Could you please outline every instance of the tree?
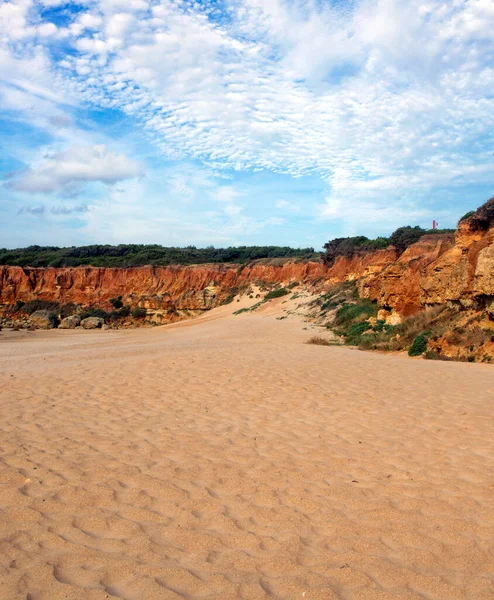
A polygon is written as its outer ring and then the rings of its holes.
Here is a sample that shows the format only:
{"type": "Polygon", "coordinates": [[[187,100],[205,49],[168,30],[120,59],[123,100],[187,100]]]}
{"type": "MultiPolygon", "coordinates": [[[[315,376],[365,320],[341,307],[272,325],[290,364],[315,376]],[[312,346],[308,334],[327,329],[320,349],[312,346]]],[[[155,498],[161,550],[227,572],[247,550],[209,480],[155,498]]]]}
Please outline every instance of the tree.
{"type": "Polygon", "coordinates": [[[400,255],[411,245],[418,241],[427,231],[419,226],[412,227],[410,226],[403,226],[394,231],[389,238],[389,243],[395,247],[400,255]]]}

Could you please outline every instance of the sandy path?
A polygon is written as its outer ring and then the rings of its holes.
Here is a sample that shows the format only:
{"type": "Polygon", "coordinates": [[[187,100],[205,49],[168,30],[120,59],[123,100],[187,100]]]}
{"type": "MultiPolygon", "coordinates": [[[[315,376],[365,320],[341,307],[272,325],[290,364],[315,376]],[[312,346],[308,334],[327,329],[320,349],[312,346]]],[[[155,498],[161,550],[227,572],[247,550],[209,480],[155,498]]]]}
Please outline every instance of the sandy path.
{"type": "MultiPolygon", "coordinates": [[[[302,343],[312,334],[291,318],[281,321],[268,314],[246,314],[151,330],[94,332],[40,332],[0,337],[0,599],[5,600],[91,600],[116,597],[127,600],[296,598],[356,600],[415,599],[494,599],[494,432],[492,414],[494,399],[494,369],[487,365],[440,363],[302,343]]],[[[215,316],[231,315],[232,307],[224,307],[215,316]]]]}

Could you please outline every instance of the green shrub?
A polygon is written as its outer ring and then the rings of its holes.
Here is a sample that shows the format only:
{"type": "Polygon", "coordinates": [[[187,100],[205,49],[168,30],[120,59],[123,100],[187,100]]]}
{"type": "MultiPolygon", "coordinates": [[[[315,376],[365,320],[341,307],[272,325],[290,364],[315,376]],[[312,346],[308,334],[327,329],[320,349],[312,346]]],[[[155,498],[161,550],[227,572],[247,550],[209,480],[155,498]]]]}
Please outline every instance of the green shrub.
{"type": "Polygon", "coordinates": [[[403,226],[394,231],[389,238],[389,243],[396,247],[397,251],[401,254],[411,245],[417,242],[422,236],[426,234],[426,230],[418,226],[413,227],[409,226],[403,226]]]}
{"type": "Polygon", "coordinates": [[[110,299],[110,303],[112,304],[115,309],[120,309],[123,307],[122,296],[117,296],[119,297],[110,299]]]}
{"type": "Polygon", "coordinates": [[[413,342],[408,351],[408,355],[414,357],[412,356],[417,356],[421,355],[425,353],[427,349],[427,339],[422,333],[414,338],[413,342]]]}
{"type": "Polygon", "coordinates": [[[282,297],[290,293],[289,292],[286,288],[278,288],[267,293],[264,299],[266,301],[277,298],[282,297]]]}
{"type": "Polygon", "coordinates": [[[110,320],[120,320],[129,317],[131,311],[129,306],[123,306],[123,307],[117,310],[111,311],[109,315],[110,320]]]}
{"type": "Polygon", "coordinates": [[[33,300],[23,304],[22,311],[27,314],[31,314],[39,310],[45,310],[53,312],[58,312],[59,308],[59,304],[53,301],[37,300],[33,300]]]}
{"type": "Polygon", "coordinates": [[[131,314],[133,318],[138,319],[145,318],[147,314],[146,308],[134,307],[131,312],[131,314]]]}
{"type": "Polygon", "coordinates": [[[475,211],[471,210],[473,211],[469,211],[466,213],[459,219],[458,224],[459,224],[463,221],[467,219],[475,214],[475,211]]]}
{"type": "Polygon", "coordinates": [[[346,303],[337,310],[333,324],[337,327],[342,328],[349,328],[353,323],[367,320],[368,318],[377,315],[378,306],[369,300],[362,299],[355,303],[346,303]]]}
{"type": "Polygon", "coordinates": [[[13,312],[16,312],[20,310],[24,307],[25,303],[25,302],[21,300],[17,300],[12,308],[13,312]]]}
{"type": "Polygon", "coordinates": [[[322,258],[324,263],[330,268],[335,262],[336,258],[341,257],[351,258],[356,255],[358,256],[381,249],[387,248],[389,244],[388,238],[378,237],[377,239],[371,240],[364,236],[355,236],[357,237],[339,238],[335,238],[324,245],[325,251],[322,258]]]}
{"type": "Polygon", "coordinates": [[[376,332],[382,332],[384,329],[386,324],[384,320],[377,320],[375,325],[372,329],[376,332]]]}
{"type": "Polygon", "coordinates": [[[371,325],[366,321],[361,321],[351,325],[348,331],[345,335],[345,343],[349,345],[357,345],[361,342],[361,338],[363,334],[371,329],[371,325]]]}
{"type": "Polygon", "coordinates": [[[73,315],[77,313],[77,307],[78,306],[71,302],[70,303],[66,303],[61,306],[60,309],[60,316],[62,319],[73,315]]]}
{"type": "Polygon", "coordinates": [[[0,265],[30,266],[37,267],[74,267],[80,265],[90,265],[102,267],[129,267],[141,265],[157,265],[220,263],[229,263],[244,264],[258,259],[274,260],[278,258],[287,259],[318,260],[321,254],[312,248],[296,248],[272,246],[243,246],[224,248],[215,248],[211,246],[199,249],[194,246],[180,247],[164,247],[159,245],[123,244],[117,246],[99,245],[60,248],[53,246],[42,247],[35,245],[25,248],[8,250],[0,247],[0,265]]]}

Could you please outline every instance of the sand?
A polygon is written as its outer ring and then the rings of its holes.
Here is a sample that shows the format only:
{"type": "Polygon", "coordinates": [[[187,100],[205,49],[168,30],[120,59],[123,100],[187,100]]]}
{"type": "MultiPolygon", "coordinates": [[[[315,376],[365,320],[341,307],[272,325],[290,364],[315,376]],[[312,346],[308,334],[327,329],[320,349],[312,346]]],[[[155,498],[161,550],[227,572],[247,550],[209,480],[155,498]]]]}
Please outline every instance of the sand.
{"type": "Polygon", "coordinates": [[[314,333],[293,316],[279,321],[273,308],[261,313],[232,316],[233,304],[194,321],[151,330],[18,332],[0,334],[0,596],[1,600],[192,599],[242,599],[441,600],[494,598],[494,432],[492,416],[494,397],[494,367],[487,365],[447,363],[303,344],[314,333]]]}

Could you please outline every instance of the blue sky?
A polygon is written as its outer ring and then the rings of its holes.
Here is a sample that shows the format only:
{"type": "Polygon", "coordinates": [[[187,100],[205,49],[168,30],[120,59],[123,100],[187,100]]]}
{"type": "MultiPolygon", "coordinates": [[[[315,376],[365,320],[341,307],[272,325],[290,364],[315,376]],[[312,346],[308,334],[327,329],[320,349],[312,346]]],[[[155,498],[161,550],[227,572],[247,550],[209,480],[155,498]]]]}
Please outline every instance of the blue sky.
{"type": "Polygon", "coordinates": [[[434,217],[443,227],[454,226],[459,217],[494,194],[494,5],[492,0],[335,0],[84,0],[68,3],[58,0],[10,0],[0,4],[0,247],[105,243],[160,243],[166,245],[202,245],[273,244],[321,247],[329,238],[346,235],[386,235],[402,224],[429,226],[434,217]]]}

